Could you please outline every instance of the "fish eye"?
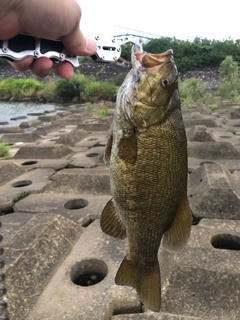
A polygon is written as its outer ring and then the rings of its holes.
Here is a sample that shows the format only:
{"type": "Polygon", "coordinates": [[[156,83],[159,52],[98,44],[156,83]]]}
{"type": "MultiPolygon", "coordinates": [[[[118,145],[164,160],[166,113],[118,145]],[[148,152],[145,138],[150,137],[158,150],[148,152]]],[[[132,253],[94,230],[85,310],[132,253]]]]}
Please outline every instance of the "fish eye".
{"type": "Polygon", "coordinates": [[[169,79],[165,78],[162,80],[162,86],[165,88],[170,86],[170,83],[169,79]]]}

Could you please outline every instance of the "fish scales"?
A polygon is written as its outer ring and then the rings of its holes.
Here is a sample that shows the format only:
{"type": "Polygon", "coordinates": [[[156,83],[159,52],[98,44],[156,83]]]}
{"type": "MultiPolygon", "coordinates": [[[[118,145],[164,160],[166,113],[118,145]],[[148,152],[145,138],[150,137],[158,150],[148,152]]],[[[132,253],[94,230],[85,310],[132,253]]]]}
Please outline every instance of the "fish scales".
{"type": "Polygon", "coordinates": [[[159,311],[161,304],[161,284],[158,257],[158,251],[163,237],[163,245],[170,250],[178,250],[185,245],[189,237],[191,226],[191,211],[188,205],[187,192],[187,143],[185,130],[181,112],[177,81],[178,77],[177,70],[172,57],[172,51],[170,50],[157,56],[147,53],[132,53],[133,68],[127,76],[118,94],[113,126],[113,132],[106,149],[105,158],[110,160],[110,178],[111,190],[113,198],[104,208],[101,218],[101,227],[104,232],[113,236],[123,238],[127,236],[129,247],[128,253],[118,270],[115,280],[116,284],[133,286],[136,290],[143,303],[153,311],[159,311]]]}

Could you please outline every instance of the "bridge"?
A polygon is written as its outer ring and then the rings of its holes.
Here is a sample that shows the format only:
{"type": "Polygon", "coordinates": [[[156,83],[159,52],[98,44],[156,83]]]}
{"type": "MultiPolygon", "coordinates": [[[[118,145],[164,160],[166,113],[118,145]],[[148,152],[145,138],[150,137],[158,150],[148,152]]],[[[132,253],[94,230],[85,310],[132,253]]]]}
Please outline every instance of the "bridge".
{"type": "Polygon", "coordinates": [[[120,34],[115,35],[114,37],[121,37],[125,36],[127,37],[129,36],[144,40],[146,40],[147,41],[156,38],[160,38],[164,36],[160,35],[143,31],[138,30],[130,28],[119,26],[115,26],[118,28],[124,29],[125,33],[124,32],[120,34]]]}

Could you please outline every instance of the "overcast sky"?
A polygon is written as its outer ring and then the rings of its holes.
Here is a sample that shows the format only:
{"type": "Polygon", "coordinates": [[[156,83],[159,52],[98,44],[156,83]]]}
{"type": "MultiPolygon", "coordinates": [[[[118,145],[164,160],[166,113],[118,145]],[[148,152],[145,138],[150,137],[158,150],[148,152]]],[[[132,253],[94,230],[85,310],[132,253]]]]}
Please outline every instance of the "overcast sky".
{"type": "Polygon", "coordinates": [[[81,27],[85,35],[92,36],[96,35],[111,36],[127,32],[127,28],[139,30],[144,32],[156,34],[160,36],[173,37],[182,40],[191,40],[197,36],[201,38],[223,40],[231,38],[232,40],[240,39],[240,15],[239,10],[240,4],[239,0],[226,0],[228,1],[206,0],[197,1],[191,0],[175,0],[167,1],[145,0],[141,1],[127,0],[114,1],[106,0],[78,0],[82,10],[82,14],[81,27]],[[118,28],[115,26],[120,26],[125,28],[118,28]]]}

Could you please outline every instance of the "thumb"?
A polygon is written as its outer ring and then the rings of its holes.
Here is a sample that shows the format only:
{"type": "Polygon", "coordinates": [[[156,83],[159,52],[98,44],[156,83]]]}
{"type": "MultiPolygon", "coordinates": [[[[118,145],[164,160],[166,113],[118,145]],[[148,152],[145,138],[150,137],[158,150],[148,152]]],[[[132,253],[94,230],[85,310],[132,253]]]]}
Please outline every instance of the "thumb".
{"type": "Polygon", "coordinates": [[[61,40],[68,50],[73,54],[79,56],[88,56],[92,55],[96,52],[97,48],[97,46],[96,42],[92,39],[86,38],[78,27],[73,31],[69,34],[61,38],[61,40]]]}

